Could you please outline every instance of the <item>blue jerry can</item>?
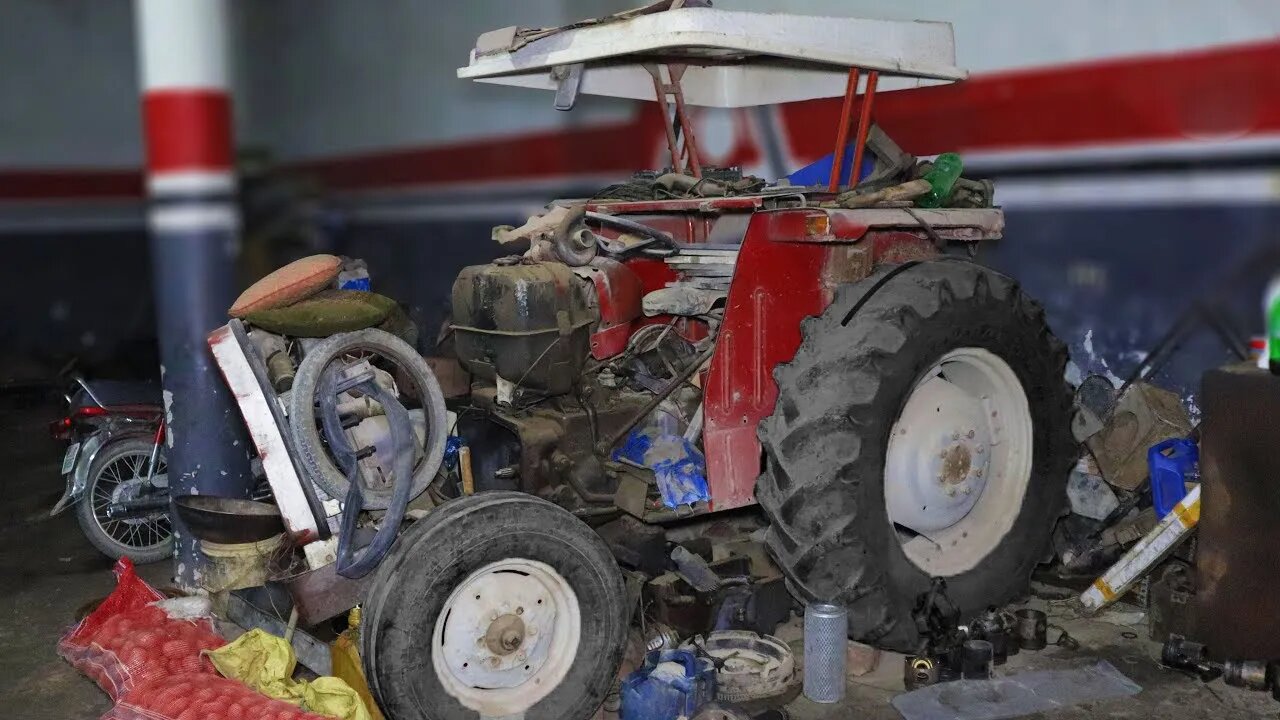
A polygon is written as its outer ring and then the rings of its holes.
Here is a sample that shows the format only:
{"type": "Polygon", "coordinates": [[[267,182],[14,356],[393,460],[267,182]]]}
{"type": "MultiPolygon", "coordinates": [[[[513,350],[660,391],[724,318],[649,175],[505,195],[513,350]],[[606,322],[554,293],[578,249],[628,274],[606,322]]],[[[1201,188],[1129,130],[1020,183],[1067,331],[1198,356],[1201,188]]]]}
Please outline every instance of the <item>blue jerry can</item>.
{"type": "Polygon", "coordinates": [[[621,686],[621,720],[675,720],[680,717],[692,717],[700,706],[715,699],[715,670],[710,658],[699,658],[690,649],[652,651],[647,654],[644,665],[625,678],[621,686]]]}

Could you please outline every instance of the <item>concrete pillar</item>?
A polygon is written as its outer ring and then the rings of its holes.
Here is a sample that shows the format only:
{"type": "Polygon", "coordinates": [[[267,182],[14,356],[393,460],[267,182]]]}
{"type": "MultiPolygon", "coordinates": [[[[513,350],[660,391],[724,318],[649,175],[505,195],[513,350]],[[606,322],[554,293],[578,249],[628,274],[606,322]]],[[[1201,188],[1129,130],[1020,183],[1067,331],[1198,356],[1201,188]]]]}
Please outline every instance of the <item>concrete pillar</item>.
{"type": "MultiPolygon", "coordinates": [[[[227,0],[135,0],[147,161],[148,213],[166,420],[171,495],[196,494],[244,498],[252,491],[248,438],[238,411],[206,345],[206,334],[227,321],[226,311],[235,296],[235,262],[239,252],[239,222],[236,202],[227,53],[227,0]]],[[[195,540],[176,518],[175,583],[184,588],[198,587],[201,563],[195,540]]]]}

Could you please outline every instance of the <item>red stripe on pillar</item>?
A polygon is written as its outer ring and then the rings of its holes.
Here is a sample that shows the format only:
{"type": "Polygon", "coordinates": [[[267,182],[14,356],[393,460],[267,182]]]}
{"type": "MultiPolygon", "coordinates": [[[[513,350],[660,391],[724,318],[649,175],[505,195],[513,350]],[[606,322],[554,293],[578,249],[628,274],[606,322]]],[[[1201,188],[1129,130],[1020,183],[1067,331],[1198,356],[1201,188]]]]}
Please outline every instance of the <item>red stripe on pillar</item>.
{"type": "Polygon", "coordinates": [[[150,90],[144,97],[143,106],[149,173],[157,173],[202,170],[226,170],[232,166],[232,141],[230,99],[225,92],[217,90],[189,89],[150,90]]]}

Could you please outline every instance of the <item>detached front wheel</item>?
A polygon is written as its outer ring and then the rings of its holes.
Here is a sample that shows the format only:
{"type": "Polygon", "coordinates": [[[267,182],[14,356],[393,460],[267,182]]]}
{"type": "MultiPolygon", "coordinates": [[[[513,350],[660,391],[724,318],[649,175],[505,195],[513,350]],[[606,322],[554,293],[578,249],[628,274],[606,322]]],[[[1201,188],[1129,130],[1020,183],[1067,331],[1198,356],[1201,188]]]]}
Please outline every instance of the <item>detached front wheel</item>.
{"type": "Polygon", "coordinates": [[[530,495],[510,492],[490,492],[447,502],[407,530],[380,568],[364,604],[362,655],[369,684],[386,715],[397,720],[454,720],[521,715],[529,720],[585,720],[594,714],[613,684],[625,645],[627,618],[621,574],[608,548],[587,525],[562,508],[530,495]]]}
{"type": "Polygon", "coordinates": [[[1069,428],[1071,396],[1064,379],[1066,348],[1049,330],[1042,309],[1005,275],[968,262],[938,260],[884,270],[842,289],[822,316],[805,321],[802,345],[791,362],[774,370],[780,393],[774,414],[760,426],[767,466],[757,485],[757,498],[772,520],[767,543],[794,587],[810,599],[847,604],[852,637],[893,650],[914,652],[920,638],[911,614],[918,595],[928,590],[932,577],[946,578],[949,598],[967,614],[1007,602],[1026,589],[1032,568],[1045,557],[1052,530],[1064,506],[1066,478],[1077,453],[1069,428]]]}

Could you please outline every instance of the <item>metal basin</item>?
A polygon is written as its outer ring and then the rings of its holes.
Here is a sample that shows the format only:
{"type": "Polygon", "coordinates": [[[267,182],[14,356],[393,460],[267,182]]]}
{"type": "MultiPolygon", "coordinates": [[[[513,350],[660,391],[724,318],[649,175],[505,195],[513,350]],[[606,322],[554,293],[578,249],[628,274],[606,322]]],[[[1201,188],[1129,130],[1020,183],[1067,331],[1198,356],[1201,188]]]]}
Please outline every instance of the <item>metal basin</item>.
{"type": "Polygon", "coordinates": [[[222,498],[198,495],[175,497],[174,502],[177,515],[197,539],[218,543],[230,544],[259,542],[283,532],[284,528],[279,510],[276,505],[244,499],[222,498]]]}

